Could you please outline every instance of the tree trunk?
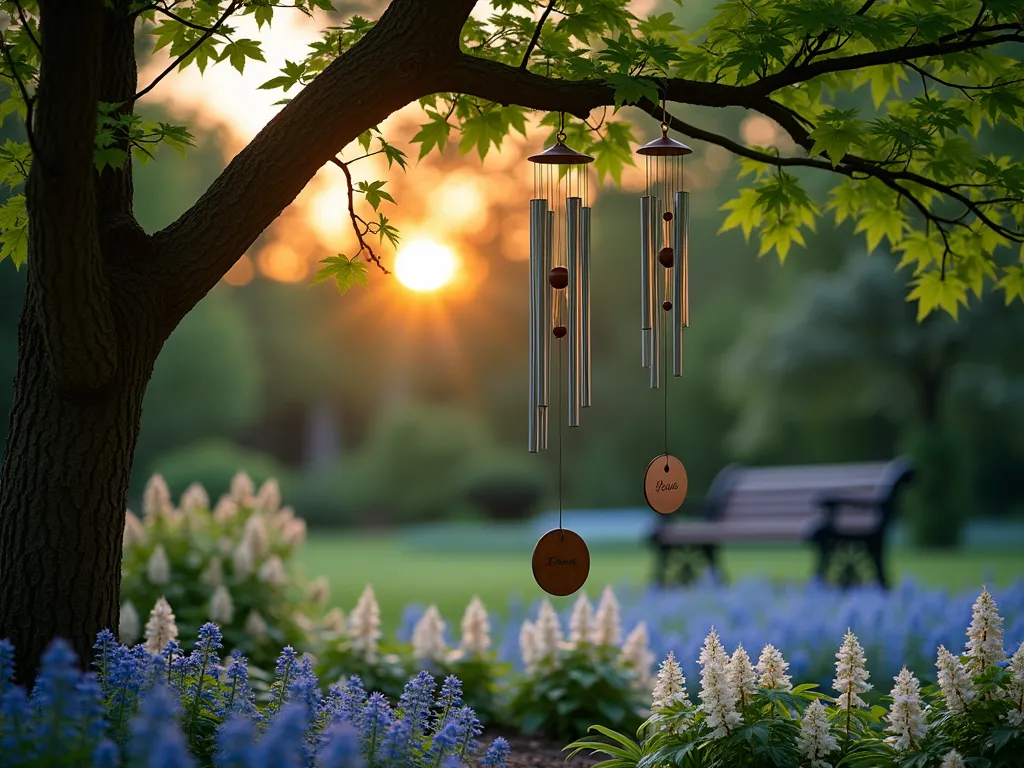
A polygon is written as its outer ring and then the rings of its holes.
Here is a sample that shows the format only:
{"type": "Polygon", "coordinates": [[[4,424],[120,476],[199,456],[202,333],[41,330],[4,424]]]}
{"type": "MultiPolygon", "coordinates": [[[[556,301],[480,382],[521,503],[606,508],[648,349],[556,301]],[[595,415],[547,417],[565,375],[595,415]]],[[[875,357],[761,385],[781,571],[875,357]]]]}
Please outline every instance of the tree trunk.
{"type": "MultiPolygon", "coordinates": [[[[37,319],[41,304],[30,284],[19,325],[19,353],[12,413],[0,482],[0,634],[15,644],[18,681],[28,684],[34,677],[40,656],[54,636],[68,639],[84,664],[88,664],[96,634],[105,627],[117,632],[122,538],[128,486],[140,420],[142,399],[156,354],[122,355],[118,372],[108,385],[90,394],[66,394],[56,387],[46,356],[41,326],[37,319]]],[[[136,344],[138,351],[150,345],[136,344]]]]}

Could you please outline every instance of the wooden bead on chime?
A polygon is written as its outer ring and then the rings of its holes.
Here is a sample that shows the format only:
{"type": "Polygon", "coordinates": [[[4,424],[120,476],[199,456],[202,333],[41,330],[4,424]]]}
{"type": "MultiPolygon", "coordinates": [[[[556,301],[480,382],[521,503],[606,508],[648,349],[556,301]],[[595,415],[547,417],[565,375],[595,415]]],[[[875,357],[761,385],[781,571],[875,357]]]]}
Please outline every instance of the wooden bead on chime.
{"type": "Polygon", "coordinates": [[[549,282],[552,287],[559,290],[567,287],[568,283],[568,271],[566,267],[556,266],[551,269],[549,275],[549,282]]]}
{"type": "Polygon", "coordinates": [[[562,325],[558,325],[553,328],[553,335],[557,338],[563,338],[567,333],[567,328],[562,325]]]}
{"type": "Polygon", "coordinates": [[[673,218],[673,213],[670,211],[665,211],[662,217],[664,221],[671,221],[673,218]]]}
{"type": "Polygon", "coordinates": [[[674,262],[674,256],[673,249],[669,245],[660,250],[658,257],[659,262],[663,267],[668,268],[672,267],[674,262]]]}
{"type": "Polygon", "coordinates": [[[668,300],[664,300],[662,306],[663,306],[663,310],[668,311],[672,310],[672,302],[668,300]]]}

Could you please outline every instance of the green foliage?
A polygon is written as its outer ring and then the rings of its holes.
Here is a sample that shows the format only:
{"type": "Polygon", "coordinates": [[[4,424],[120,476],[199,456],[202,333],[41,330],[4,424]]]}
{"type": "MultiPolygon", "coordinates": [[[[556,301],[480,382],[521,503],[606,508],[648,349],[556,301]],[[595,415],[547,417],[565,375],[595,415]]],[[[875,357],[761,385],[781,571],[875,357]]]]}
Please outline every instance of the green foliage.
{"type": "Polygon", "coordinates": [[[546,658],[518,682],[509,705],[509,711],[515,722],[527,733],[541,732],[552,738],[566,740],[582,735],[592,723],[598,720],[615,723],[617,727],[634,730],[641,724],[645,713],[645,693],[637,687],[635,675],[619,660],[618,648],[581,643],[546,658]]]}
{"type": "Polygon", "coordinates": [[[913,482],[908,489],[902,507],[910,524],[915,543],[927,547],[953,547],[958,544],[971,500],[966,488],[961,437],[947,425],[939,424],[916,428],[907,435],[902,451],[911,457],[917,469],[913,482]]]}
{"type": "Polygon", "coordinates": [[[240,467],[245,467],[248,474],[258,483],[284,475],[281,466],[269,456],[245,449],[223,439],[209,438],[160,454],[154,459],[150,468],[151,473],[162,475],[174,494],[179,494],[194,482],[199,483],[215,497],[228,492],[231,481],[240,467]]]}
{"type": "Polygon", "coordinates": [[[228,648],[240,648],[257,667],[269,668],[283,644],[314,650],[330,632],[330,618],[322,615],[328,597],[326,583],[307,584],[297,572],[293,557],[305,538],[306,525],[289,507],[282,507],[277,481],[269,480],[256,491],[249,475],[237,474],[228,493],[213,505],[201,485],[190,485],[175,508],[166,483],[156,474],[147,486],[141,520],[130,512],[125,529],[121,589],[121,640],[127,642],[141,638],[146,615],[161,596],[171,604],[181,635],[192,637],[201,625],[210,620],[219,622],[228,648]],[[138,619],[131,627],[133,611],[138,619]]]}
{"type": "Polygon", "coordinates": [[[333,277],[340,293],[344,293],[357,284],[367,287],[367,280],[366,265],[355,256],[350,259],[344,255],[339,255],[325,258],[320,262],[325,265],[319,269],[314,277],[313,285],[333,277]]]}

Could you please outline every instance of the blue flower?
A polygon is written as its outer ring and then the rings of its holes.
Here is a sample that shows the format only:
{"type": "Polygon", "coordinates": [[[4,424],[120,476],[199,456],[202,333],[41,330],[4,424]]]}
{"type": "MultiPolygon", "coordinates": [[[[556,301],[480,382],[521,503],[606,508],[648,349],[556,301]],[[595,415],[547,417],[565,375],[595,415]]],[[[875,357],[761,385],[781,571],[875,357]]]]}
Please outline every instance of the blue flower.
{"type": "Polygon", "coordinates": [[[108,739],[104,739],[97,744],[92,754],[92,764],[93,768],[119,768],[120,762],[119,752],[116,744],[108,739]]]}
{"type": "Polygon", "coordinates": [[[10,686],[0,698],[0,753],[13,762],[27,757],[34,746],[31,714],[27,695],[22,687],[10,686]]]}
{"type": "Polygon", "coordinates": [[[510,754],[511,750],[510,746],[506,739],[497,736],[488,748],[485,754],[481,764],[485,768],[506,768],[506,762],[510,754]]]}
{"type": "Polygon", "coordinates": [[[374,692],[369,696],[359,721],[359,730],[363,745],[363,750],[369,763],[373,764],[379,749],[393,721],[393,716],[390,705],[385,696],[379,692],[374,692]]]}
{"type": "Polygon", "coordinates": [[[82,725],[81,720],[83,713],[79,707],[78,686],[82,676],[77,666],[78,658],[68,643],[60,638],[52,642],[42,656],[40,671],[30,699],[36,722],[34,737],[38,753],[44,761],[56,755],[63,745],[75,739],[82,725]]]}
{"type": "Polygon", "coordinates": [[[225,672],[224,691],[224,708],[227,715],[238,714],[254,717],[258,714],[255,705],[255,697],[249,682],[247,660],[238,650],[232,652],[230,661],[225,672]]]}
{"type": "Polygon", "coordinates": [[[443,682],[436,706],[438,710],[438,716],[439,722],[444,722],[447,718],[449,713],[463,705],[462,692],[462,684],[458,677],[452,675],[448,675],[443,682]]]}
{"type": "Polygon", "coordinates": [[[295,701],[283,707],[272,721],[263,737],[257,744],[253,754],[253,765],[270,766],[274,768],[302,768],[308,762],[305,741],[308,714],[304,705],[295,701]]]}
{"type": "Polygon", "coordinates": [[[408,722],[414,736],[424,733],[429,726],[429,717],[433,704],[433,698],[436,684],[429,672],[421,671],[407,682],[398,703],[399,718],[408,722]]]}
{"type": "Polygon", "coordinates": [[[427,755],[431,764],[437,765],[447,756],[455,755],[461,744],[465,730],[455,719],[451,719],[442,725],[433,736],[427,755]]]}
{"type": "Polygon", "coordinates": [[[145,766],[149,768],[183,768],[194,765],[183,734],[176,723],[177,706],[173,694],[164,684],[158,684],[150,690],[143,703],[140,714],[130,723],[131,737],[127,749],[127,756],[131,765],[145,766]]]}
{"type": "Polygon", "coordinates": [[[351,725],[343,722],[336,722],[328,728],[324,735],[324,745],[317,754],[316,768],[363,768],[366,764],[360,752],[360,744],[358,731],[351,725]]]}
{"type": "Polygon", "coordinates": [[[227,720],[219,729],[217,735],[217,747],[214,756],[214,765],[218,768],[247,768],[252,764],[251,760],[256,734],[256,727],[252,720],[243,716],[234,716],[227,720]]]}
{"type": "Polygon", "coordinates": [[[384,738],[380,753],[380,759],[384,764],[394,768],[403,768],[411,763],[411,753],[413,745],[413,733],[408,720],[398,720],[391,724],[384,738]]]}

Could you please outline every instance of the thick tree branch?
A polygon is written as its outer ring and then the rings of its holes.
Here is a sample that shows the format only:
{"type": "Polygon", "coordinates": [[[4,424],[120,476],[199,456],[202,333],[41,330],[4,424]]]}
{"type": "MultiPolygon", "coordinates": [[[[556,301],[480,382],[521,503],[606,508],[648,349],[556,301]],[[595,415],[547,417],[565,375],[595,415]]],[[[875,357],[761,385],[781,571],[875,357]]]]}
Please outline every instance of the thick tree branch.
{"type": "MultiPolygon", "coordinates": [[[[134,18],[130,13],[130,2],[126,0],[114,0],[105,4],[103,18],[101,71],[98,97],[101,102],[120,105],[111,116],[130,115],[135,107],[133,99],[138,82],[137,67],[135,52],[134,18]]],[[[137,227],[133,215],[133,185],[131,149],[126,136],[119,138],[117,146],[127,154],[122,168],[105,168],[100,174],[98,189],[100,228],[128,226],[137,227]]]]}
{"type": "Polygon", "coordinates": [[[157,301],[165,333],[206,294],[322,167],[348,143],[398,109],[423,96],[447,90],[440,75],[459,57],[460,32],[475,0],[394,0],[373,29],[358,43],[331,64],[303,90],[241,151],[202,197],[176,221],[154,236],[157,301]]]}
{"type": "Polygon", "coordinates": [[[108,283],[105,279],[96,223],[96,198],[93,152],[100,64],[103,0],[82,0],[70,4],[54,0],[45,0],[40,4],[42,47],[38,90],[36,96],[35,130],[42,161],[33,164],[26,187],[29,218],[29,282],[37,302],[37,318],[44,334],[49,365],[57,386],[66,391],[81,392],[96,390],[110,381],[116,367],[116,339],[108,283]]]}

